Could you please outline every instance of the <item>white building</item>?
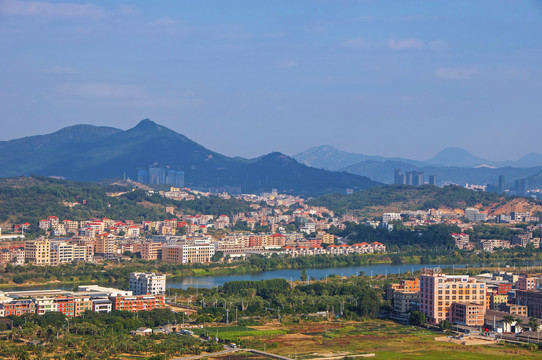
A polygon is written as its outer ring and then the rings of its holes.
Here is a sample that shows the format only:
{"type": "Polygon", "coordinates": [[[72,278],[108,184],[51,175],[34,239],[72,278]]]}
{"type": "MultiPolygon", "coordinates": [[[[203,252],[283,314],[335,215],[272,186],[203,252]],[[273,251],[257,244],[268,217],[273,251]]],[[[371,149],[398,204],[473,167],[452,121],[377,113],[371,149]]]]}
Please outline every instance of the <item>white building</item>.
{"type": "Polygon", "coordinates": [[[149,273],[134,273],[136,272],[130,274],[130,291],[132,291],[134,295],[144,295],[149,294],[154,295],[161,294],[165,293],[166,289],[166,275],[161,274],[149,273]]]}
{"type": "Polygon", "coordinates": [[[469,221],[476,222],[486,221],[487,217],[487,214],[483,213],[481,213],[478,209],[474,208],[466,208],[465,211],[465,216],[469,221]]]}
{"type": "Polygon", "coordinates": [[[392,221],[401,220],[401,215],[398,213],[384,213],[382,217],[382,222],[384,223],[388,223],[392,221]]]}

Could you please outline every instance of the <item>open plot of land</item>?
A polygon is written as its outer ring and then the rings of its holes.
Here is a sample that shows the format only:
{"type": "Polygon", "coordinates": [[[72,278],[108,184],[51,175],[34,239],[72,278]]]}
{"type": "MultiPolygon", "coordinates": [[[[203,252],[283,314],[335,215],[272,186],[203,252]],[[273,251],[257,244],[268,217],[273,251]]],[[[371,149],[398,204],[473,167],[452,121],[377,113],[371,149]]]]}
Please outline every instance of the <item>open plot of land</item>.
{"type": "Polygon", "coordinates": [[[435,341],[435,333],[424,329],[401,325],[388,321],[371,320],[364,322],[336,323],[305,323],[279,327],[287,330],[287,334],[266,337],[261,339],[273,353],[299,359],[317,359],[342,357],[375,353],[377,359],[507,359],[514,358],[529,359],[542,358],[542,352],[529,350],[510,345],[498,345],[487,342],[483,345],[465,346],[459,343],[435,341]]]}
{"type": "Polygon", "coordinates": [[[252,337],[274,336],[286,333],[286,330],[280,329],[258,329],[249,327],[241,326],[231,326],[227,327],[211,327],[200,329],[195,329],[193,330],[196,335],[200,335],[204,334],[210,336],[215,336],[221,339],[227,340],[234,341],[241,338],[252,337]]]}

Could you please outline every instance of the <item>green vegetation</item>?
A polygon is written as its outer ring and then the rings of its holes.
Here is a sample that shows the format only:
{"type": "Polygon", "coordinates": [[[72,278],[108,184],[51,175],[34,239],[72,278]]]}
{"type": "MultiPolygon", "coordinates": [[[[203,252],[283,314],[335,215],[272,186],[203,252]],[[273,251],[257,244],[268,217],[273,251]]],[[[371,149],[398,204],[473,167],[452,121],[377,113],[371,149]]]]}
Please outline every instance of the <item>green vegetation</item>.
{"type": "Polygon", "coordinates": [[[62,313],[48,313],[42,316],[34,315],[12,316],[14,330],[0,340],[0,358],[30,359],[31,355],[35,359],[117,359],[120,354],[154,356],[158,359],[166,359],[172,356],[181,356],[191,354],[199,354],[204,351],[211,352],[222,350],[223,346],[213,341],[201,341],[189,335],[167,334],[158,334],[150,336],[130,336],[129,332],[141,327],[156,327],[170,323],[183,321],[183,315],[166,309],[155,309],[151,311],[141,311],[136,314],[125,311],[115,311],[111,313],[97,313],[88,311],[81,317],[67,319],[62,313]],[[27,342],[31,340],[37,341],[37,346],[27,342]]]}
{"type": "Polygon", "coordinates": [[[506,201],[507,197],[493,193],[472,191],[459,186],[452,186],[438,187],[427,185],[418,187],[402,185],[392,185],[390,186],[380,186],[360,191],[350,195],[332,194],[328,194],[309,200],[307,204],[315,206],[325,206],[331,210],[340,213],[345,213],[349,211],[360,211],[372,207],[384,207],[393,205],[402,209],[415,210],[446,207],[447,208],[463,208],[480,204],[484,207],[494,203],[501,203],[506,201]]]}
{"type": "Polygon", "coordinates": [[[179,201],[165,198],[158,194],[148,195],[143,190],[131,191],[125,187],[87,183],[72,182],[42,177],[0,179],[0,222],[9,221],[15,223],[29,222],[35,232],[39,220],[55,214],[61,219],[80,220],[105,217],[110,219],[142,221],[153,221],[164,220],[172,216],[165,212],[165,206],[172,206],[178,211],[189,214],[201,213],[215,215],[231,215],[238,212],[247,212],[250,208],[249,203],[235,199],[223,199],[216,196],[200,197],[194,200],[179,201]],[[124,196],[112,197],[107,196],[106,192],[127,192],[124,196]],[[69,207],[67,203],[75,205],[69,207]]]}
{"type": "Polygon", "coordinates": [[[259,330],[243,326],[228,326],[226,327],[208,327],[201,329],[194,329],[193,332],[197,335],[203,335],[207,337],[217,337],[222,340],[225,340],[234,342],[238,341],[242,338],[251,337],[258,337],[278,335],[287,333],[285,330],[259,330]]]}

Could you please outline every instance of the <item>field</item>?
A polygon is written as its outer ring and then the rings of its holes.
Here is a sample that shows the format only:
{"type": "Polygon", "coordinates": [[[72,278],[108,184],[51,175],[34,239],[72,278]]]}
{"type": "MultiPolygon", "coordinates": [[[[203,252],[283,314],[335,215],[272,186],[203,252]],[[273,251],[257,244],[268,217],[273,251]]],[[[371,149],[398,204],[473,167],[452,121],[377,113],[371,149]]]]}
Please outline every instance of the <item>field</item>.
{"type": "Polygon", "coordinates": [[[249,345],[263,350],[263,343],[269,352],[297,359],[338,359],[350,356],[374,353],[376,359],[490,359],[542,359],[542,354],[540,350],[532,351],[512,345],[480,345],[468,346],[446,342],[434,341],[443,334],[409,326],[400,325],[389,321],[370,320],[363,322],[350,322],[346,323],[332,322],[309,323],[286,325],[277,324],[273,326],[252,327],[261,330],[259,341],[249,345]],[[281,335],[262,335],[271,330],[283,330],[281,335]]]}
{"type": "Polygon", "coordinates": [[[202,329],[194,329],[193,331],[196,335],[200,335],[204,334],[210,336],[215,336],[221,339],[232,341],[238,341],[239,339],[248,337],[253,338],[265,337],[286,334],[286,330],[278,329],[258,329],[249,327],[241,326],[231,326],[229,327],[210,327],[202,329]]]}

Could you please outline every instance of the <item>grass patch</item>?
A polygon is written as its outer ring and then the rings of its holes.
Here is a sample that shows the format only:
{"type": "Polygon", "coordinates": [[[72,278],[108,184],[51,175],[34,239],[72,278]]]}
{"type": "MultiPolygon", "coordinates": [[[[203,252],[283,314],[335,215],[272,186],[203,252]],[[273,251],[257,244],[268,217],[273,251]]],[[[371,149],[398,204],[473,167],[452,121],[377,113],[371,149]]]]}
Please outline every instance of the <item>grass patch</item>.
{"type": "Polygon", "coordinates": [[[285,330],[258,330],[253,328],[242,326],[233,326],[229,327],[213,327],[201,329],[194,329],[194,333],[197,335],[201,335],[204,334],[210,336],[215,336],[221,339],[232,341],[240,338],[247,337],[255,337],[274,336],[283,334],[287,334],[285,330]]]}

